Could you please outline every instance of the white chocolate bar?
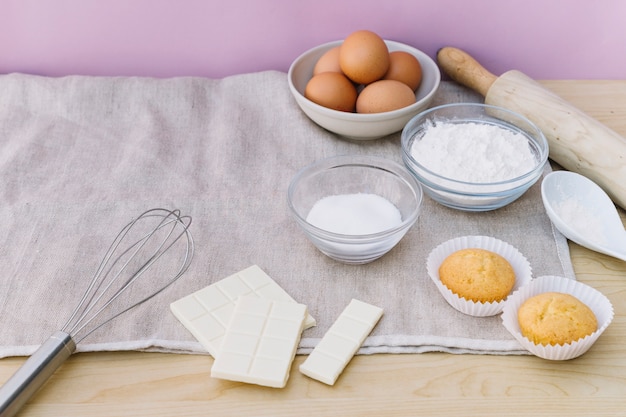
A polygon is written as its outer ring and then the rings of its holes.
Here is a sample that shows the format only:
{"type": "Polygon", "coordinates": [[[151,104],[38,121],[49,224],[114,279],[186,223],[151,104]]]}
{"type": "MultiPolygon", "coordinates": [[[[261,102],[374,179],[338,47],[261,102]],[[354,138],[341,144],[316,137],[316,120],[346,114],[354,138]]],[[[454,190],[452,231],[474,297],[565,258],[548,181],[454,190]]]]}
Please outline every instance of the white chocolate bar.
{"type": "MultiPolygon", "coordinates": [[[[297,303],[294,299],[257,265],[254,265],[171,303],[170,308],[175,316],[192,334],[213,357],[217,356],[225,332],[232,315],[238,297],[245,296],[264,298],[271,300],[297,303]]],[[[315,319],[307,313],[304,329],[315,326],[315,319]]]]}
{"type": "Polygon", "coordinates": [[[276,302],[268,299],[247,297],[239,297],[218,354],[211,369],[212,377],[278,388],[282,388],[286,385],[300,339],[307,310],[306,305],[290,302],[276,302]]]}
{"type": "Polygon", "coordinates": [[[301,373],[329,385],[334,385],[337,379],[382,316],[384,309],[353,299],[336,320],[307,358],[299,367],[301,373]]]}

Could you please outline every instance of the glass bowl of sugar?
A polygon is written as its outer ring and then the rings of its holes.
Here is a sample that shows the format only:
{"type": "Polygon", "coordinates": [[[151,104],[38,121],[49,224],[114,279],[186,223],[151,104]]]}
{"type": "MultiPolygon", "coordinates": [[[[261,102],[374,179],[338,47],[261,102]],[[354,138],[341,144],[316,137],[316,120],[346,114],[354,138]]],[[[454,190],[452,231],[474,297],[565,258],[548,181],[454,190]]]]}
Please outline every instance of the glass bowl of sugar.
{"type": "Polygon", "coordinates": [[[316,162],[300,170],[291,181],[287,192],[288,207],[296,222],[306,236],[322,253],[335,260],[348,264],[365,264],[382,257],[398,243],[415,223],[419,216],[423,195],[421,187],[410,173],[400,164],[382,157],[362,155],[348,155],[327,158],[316,162]]]}
{"type": "Polygon", "coordinates": [[[465,211],[486,211],[498,209],[511,203],[519,198],[541,177],[548,158],[548,142],[539,128],[522,115],[500,107],[476,103],[453,103],[432,108],[417,115],[408,122],[401,134],[402,158],[407,168],[422,186],[427,195],[444,206],[465,211]]]}

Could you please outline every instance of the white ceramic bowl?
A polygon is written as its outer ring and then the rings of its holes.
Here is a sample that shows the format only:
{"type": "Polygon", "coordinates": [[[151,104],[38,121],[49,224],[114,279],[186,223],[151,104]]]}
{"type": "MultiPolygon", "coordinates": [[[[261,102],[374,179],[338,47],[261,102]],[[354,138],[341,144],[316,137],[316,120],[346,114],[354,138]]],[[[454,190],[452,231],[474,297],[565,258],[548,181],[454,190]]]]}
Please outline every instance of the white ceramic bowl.
{"type": "Polygon", "coordinates": [[[418,219],[423,196],[421,188],[414,178],[402,165],[388,159],[371,156],[355,155],[332,157],[313,163],[296,174],[288,188],[288,206],[295,220],[306,236],[321,252],[333,259],[348,264],[362,264],[374,261],[384,255],[397,244],[418,219]],[[401,214],[401,223],[389,229],[375,233],[365,234],[343,234],[318,228],[306,220],[313,206],[324,197],[342,195],[358,194],[359,193],[374,194],[384,198],[394,205],[401,214]]]}
{"type": "Polygon", "coordinates": [[[304,93],[306,85],[312,77],[313,69],[317,61],[325,52],[334,47],[343,44],[341,40],[324,44],[313,48],[305,52],[293,61],[288,72],[288,78],[289,88],[303,112],[312,120],[322,127],[341,136],[355,140],[368,140],[380,138],[402,130],[406,123],[414,116],[429,106],[439,86],[441,78],[440,70],[434,60],[420,50],[398,42],[385,40],[389,51],[405,51],[415,56],[420,62],[422,69],[422,81],[416,92],[416,103],[398,110],[374,114],[362,114],[338,111],[321,106],[305,98],[304,93]]]}
{"type": "Polygon", "coordinates": [[[424,192],[434,200],[445,206],[465,211],[486,211],[500,208],[514,201],[523,195],[541,176],[548,158],[548,143],[541,130],[525,117],[503,108],[477,103],[453,103],[432,108],[415,116],[404,128],[401,137],[402,156],[405,164],[424,188],[424,192]],[[416,160],[412,153],[413,144],[422,138],[427,127],[441,122],[458,123],[475,123],[492,125],[522,134],[528,140],[528,146],[535,160],[534,166],[523,174],[507,180],[495,182],[472,182],[449,178],[437,172],[432,171],[416,160]]]}

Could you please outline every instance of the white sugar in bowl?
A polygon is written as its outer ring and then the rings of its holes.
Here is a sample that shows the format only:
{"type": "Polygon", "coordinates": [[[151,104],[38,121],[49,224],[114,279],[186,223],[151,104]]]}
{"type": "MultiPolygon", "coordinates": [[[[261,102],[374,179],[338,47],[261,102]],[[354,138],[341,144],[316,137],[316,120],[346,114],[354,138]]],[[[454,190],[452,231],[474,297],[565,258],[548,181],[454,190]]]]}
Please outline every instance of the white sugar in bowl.
{"type": "Polygon", "coordinates": [[[412,175],[401,165],[388,159],[371,156],[356,155],[332,157],[315,162],[299,171],[289,185],[287,196],[290,212],[300,228],[317,249],[334,260],[349,264],[362,264],[374,261],[389,252],[403,237],[415,223],[419,215],[423,194],[420,186],[412,175]]]}

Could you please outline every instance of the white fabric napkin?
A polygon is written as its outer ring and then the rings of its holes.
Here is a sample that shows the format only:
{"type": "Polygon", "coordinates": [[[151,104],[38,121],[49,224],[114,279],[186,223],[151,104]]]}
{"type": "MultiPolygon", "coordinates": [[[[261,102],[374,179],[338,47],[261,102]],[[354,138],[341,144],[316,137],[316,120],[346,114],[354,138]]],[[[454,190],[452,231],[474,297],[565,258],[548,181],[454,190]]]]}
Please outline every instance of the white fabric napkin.
{"type": "MultiPolygon", "coordinates": [[[[307,305],[319,325],[304,332],[299,352],[307,354],[353,297],[384,308],[385,314],[359,353],[444,351],[458,353],[521,354],[525,352],[501,324],[500,317],[476,318],[460,314],[446,303],[426,274],[425,260],[429,252],[444,240],[474,233],[493,236],[517,247],[529,260],[535,275],[574,276],[565,239],[553,229],[541,203],[539,183],[512,205],[494,212],[464,213],[445,208],[426,197],[417,223],[396,248],[376,262],[358,267],[340,264],[319,253],[297,228],[287,211],[286,190],[294,173],[318,159],[341,154],[373,154],[401,162],[399,133],[377,141],[359,142],[344,140],[316,126],[299,109],[288,91],[286,73],[270,71],[215,80],[198,78],[157,79],[130,77],[109,78],[76,76],[51,78],[19,74],[0,75],[0,298],[0,357],[28,354],[64,324],[117,231],[133,217],[152,207],[178,208],[193,217],[192,231],[196,244],[196,256],[189,271],[167,291],[86,338],[77,351],[130,350],[205,353],[200,345],[169,311],[169,303],[257,263],[296,300],[307,305]]],[[[451,83],[443,82],[434,104],[464,101],[481,101],[479,97],[451,83]]]]}

